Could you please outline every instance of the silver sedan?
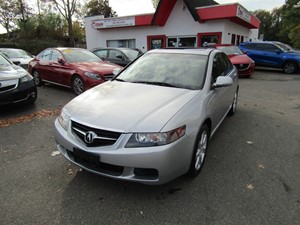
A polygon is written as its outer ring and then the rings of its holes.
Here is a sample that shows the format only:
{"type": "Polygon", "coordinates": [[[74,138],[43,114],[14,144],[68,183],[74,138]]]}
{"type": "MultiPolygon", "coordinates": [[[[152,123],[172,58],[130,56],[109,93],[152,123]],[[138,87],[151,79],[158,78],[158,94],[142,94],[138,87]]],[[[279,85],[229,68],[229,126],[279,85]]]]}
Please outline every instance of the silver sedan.
{"type": "Polygon", "coordinates": [[[97,86],[75,98],[63,108],[61,114],[55,121],[55,134],[58,149],[67,159],[85,170],[108,177],[147,184],[162,184],[170,181],[184,174],[196,176],[202,169],[209,141],[227,114],[233,115],[236,111],[239,86],[238,81],[237,71],[225,54],[215,49],[157,49],[146,53],[122,71],[113,79],[97,86]]]}

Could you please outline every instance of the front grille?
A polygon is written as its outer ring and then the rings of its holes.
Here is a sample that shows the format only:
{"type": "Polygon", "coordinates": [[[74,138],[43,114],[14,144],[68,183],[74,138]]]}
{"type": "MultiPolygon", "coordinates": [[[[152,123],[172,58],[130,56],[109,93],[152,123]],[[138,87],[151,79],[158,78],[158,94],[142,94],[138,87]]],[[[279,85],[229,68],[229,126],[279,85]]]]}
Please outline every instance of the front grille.
{"type": "Polygon", "coordinates": [[[72,132],[88,147],[93,147],[110,146],[114,144],[118,139],[120,137],[121,133],[110,131],[95,128],[83,125],[79,123],[72,121],[72,132]],[[97,135],[93,137],[93,141],[89,143],[87,142],[85,137],[88,132],[92,132],[97,135]]]}
{"type": "Polygon", "coordinates": [[[105,82],[106,81],[110,80],[116,75],[112,74],[106,74],[108,75],[104,75],[105,82]]]}
{"type": "Polygon", "coordinates": [[[238,70],[245,70],[249,68],[250,66],[250,64],[234,64],[238,70]]]}
{"type": "Polygon", "coordinates": [[[0,88],[0,92],[6,92],[4,91],[14,90],[12,89],[16,88],[16,84],[12,85],[11,85],[3,87],[0,88]]]}

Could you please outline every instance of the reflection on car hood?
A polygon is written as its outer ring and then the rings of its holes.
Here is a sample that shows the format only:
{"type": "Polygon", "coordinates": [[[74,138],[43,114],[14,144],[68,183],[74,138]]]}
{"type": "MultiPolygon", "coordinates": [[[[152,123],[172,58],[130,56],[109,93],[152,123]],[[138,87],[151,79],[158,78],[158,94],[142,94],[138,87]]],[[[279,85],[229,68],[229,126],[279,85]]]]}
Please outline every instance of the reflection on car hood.
{"type": "Polygon", "coordinates": [[[66,105],[65,109],[68,114],[71,112],[71,119],[89,126],[122,132],[159,132],[163,127],[171,118],[178,111],[199,92],[185,89],[164,87],[160,86],[131,83],[112,81],[108,81],[86,92],[74,99],[66,105]]]}
{"type": "Polygon", "coordinates": [[[247,64],[251,62],[252,61],[248,56],[243,54],[244,55],[228,55],[229,58],[233,65],[234,64],[247,64]]]}
{"type": "Polygon", "coordinates": [[[18,79],[26,75],[27,73],[24,69],[18,66],[14,65],[0,65],[0,82],[1,80],[18,79]]]}
{"type": "Polygon", "coordinates": [[[75,65],[76,65],[77,68],[84,71],[94,72],[108,74],[112,74],[112,71],[116,68],[123,68],[115,64],[104,62],[78,62],[76,63],[71,63],[75,65]]]}

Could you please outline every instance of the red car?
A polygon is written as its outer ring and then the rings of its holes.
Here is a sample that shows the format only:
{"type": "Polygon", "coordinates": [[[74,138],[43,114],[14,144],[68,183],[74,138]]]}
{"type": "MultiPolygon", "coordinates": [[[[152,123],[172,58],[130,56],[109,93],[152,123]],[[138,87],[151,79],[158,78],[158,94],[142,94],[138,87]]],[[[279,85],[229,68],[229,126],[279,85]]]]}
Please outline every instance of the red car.
{"type": "Polygon", "coordinates": [[[238,70],[238,73],[239,77],[249,77],[253,75],[254,73],[255,66],[255,62],[249,57],[241,51],[238,47],[234,45],[224,44],[217,44],[219,45],[215,45],[214,47],[224,52],[229,58],[233,65],[235,65],[238,70]]]}
{"type": "Polygon", "coordinates": [[[86,90],[106,81],[113,77],[113,70],[121,67],[117,65],[103,61],[93,53],[85,49],[79,48],[47,48],[40,53],[29,63],[28,70],[33,77],[37,86],[41,86],[46,82],[68,87],[72,88],[75,94],[79,95],[86,90]]]}

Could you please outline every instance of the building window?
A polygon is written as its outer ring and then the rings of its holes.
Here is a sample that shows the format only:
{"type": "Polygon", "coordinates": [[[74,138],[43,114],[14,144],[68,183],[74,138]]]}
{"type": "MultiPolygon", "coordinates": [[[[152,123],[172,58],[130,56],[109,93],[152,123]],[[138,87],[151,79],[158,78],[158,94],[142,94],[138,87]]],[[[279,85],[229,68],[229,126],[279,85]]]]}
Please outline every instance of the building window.
{"type": "Polygon", "coordinates": [[[148,50],[152,49],[165,48],[166,46],[166,36],[164,35],[158,35],[154,36],[147,36],[148,50]]]}
{"type": "Polygon", "coordinates": [[[217,44],[221,44],[222,34],[221,32],[215,32],[213,33],[198,33],[198,47],[208,47],[210,45],[217,44]]]}
{"type": "Polygon", "coordinates": [[[236,45],[239,45],[240,43],[240,35],[237,35],[237,40],[236,45]]]}
{"type": "Polygon", "coordinates": [[[167,47],[171,47],[169,48],[175,47],[173,48],[180,47],[196,47],[196,37],[168,37],[167,40],[167,47]]]}
{"type": "Polygon", "coordinates": [[[107,40],[107,47],[120,47],[135,48],[136,46],[135,39],[129,39],[127,40],[107,40]]]}
{"type": "Polygon", "coordinates": [[[231,39],[231,44],[235,45],[236,43],[236,35],[234,34],[232,34],[231,39]]]}

